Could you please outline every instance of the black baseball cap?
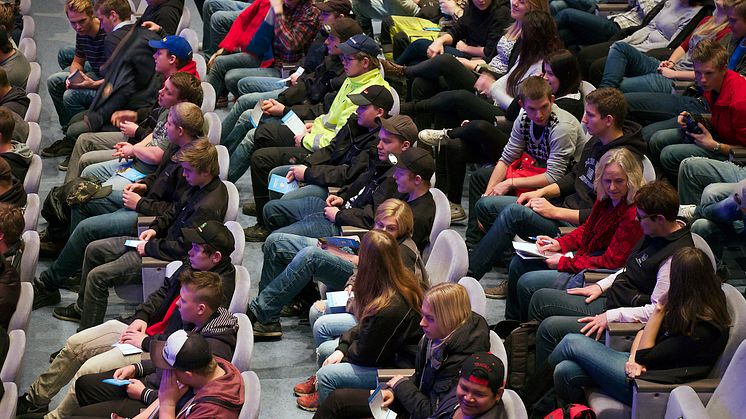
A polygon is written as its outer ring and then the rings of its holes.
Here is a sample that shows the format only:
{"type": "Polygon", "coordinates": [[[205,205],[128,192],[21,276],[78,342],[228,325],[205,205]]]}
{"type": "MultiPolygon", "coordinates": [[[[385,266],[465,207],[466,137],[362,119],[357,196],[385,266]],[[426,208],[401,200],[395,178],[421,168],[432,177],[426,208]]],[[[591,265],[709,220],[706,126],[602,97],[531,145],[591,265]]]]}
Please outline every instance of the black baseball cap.
{"type": "Polygon", "coordinates": [[[336,13],[344,15],[350,15],[352,7],[350,0],[326,0],[324,1],[315,3],[316,7],[321,11],[329,13],[336,13]]]}
{"type": "Polygon", "coordinates": [[[333,20],[335,21],[330,25],[325,25],[324,29],[327,33],[336,37],[341,42],[345,42],[355,35],[363,34],[362,28],[356,20],[347,17],[344,17],[333,20]]]}
{"type": "Polygon", "coordinates": [[[389,160],[396,160],[395,165],[397,167],[408,170],[415,175],[419,175],[423,179],[429,181],[435,172],[435,162],[430,152],[422,148],[416,147],[411,147],[394,158],[389,160]]]}
{"type": "Polygon", "coordinates": [[[486,386],[495,393],[502,387],[504,380],[504,373],[505,369],[501,360],[491,353],[487,352],[481,352],[473,354],[463,362],[460,377],[476,384],[486,386]]]}
{"type": "Polygon", "coordinates": [[[359,106],[374,105],[387,111],[390,111],[394,103],[393,97],[390,92],[386,87],[379,85],[372,85],[367,87],[358,93],[350,94],[347,96],[354,104],[359,106]]]}
{"type": "Polygon", "coordinates": [[[152,340],[150,348],[150,354],[153,364],[158,368],[170,370],[173,369],[185,371],[193,371],[208,366],[213,358],[210,346],[201,334],[179,330],[170,335],[166,341],[152,340]]]}
{"type": "Polygon", "coordinates": [[[194,228],[182,228],[181,231],[184,238],[185,242],[200,244],[209,244],[221,253],[224,257],[228,257],[235,249],[235,243],[233,235],[228,228],[218,221],[210,220],[201,224],[194,228]]]}
{"type": "Polygon", "coordinates": [[[339,44],[338,47],[343,54],[348,55],[352,55],[358,52],[364,52],[374,57],[380,55],[381,50],[377,43],[373,39],[366,35],[362,34],[351,36],[346,42],[339,44]]]}
{"type": "Polygon", "coordinates": [[[411,146],[418,138],[418,130],[413,120],[409,116],[403,115],[395,115],[385,119],[383,118],[380,119],[381,127],[389,133],[400,136],[409,141],[411,146]]]}

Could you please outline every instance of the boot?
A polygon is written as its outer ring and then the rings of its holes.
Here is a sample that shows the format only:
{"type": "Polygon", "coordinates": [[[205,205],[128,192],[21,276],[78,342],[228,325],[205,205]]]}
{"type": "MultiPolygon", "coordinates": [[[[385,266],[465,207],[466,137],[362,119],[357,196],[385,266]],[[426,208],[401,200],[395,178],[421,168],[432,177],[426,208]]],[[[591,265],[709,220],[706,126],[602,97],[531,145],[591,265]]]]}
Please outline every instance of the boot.
{"type": "Polygon", "coordinates": [[[403,65],[396,64],[395,62],[388,60],[382,60],[381,62],[384,72],[385,78],[400,78],[398,79],[406,78],[405,71],[407,67],[403,65]]]}

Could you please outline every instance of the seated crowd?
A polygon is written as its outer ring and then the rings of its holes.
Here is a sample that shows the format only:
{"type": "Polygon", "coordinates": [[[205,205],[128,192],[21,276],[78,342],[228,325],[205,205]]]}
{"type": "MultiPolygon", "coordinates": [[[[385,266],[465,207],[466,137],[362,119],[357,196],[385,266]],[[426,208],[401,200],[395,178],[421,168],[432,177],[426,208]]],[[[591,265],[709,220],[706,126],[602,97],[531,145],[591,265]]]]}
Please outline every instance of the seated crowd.
{"type": "MultiPolygon", "coordinates": [[[[634,378],[676,384],[708,376],[729,343],[735,322],[722,284],[730,279],[723,249],[744,238],[746,169],[736,157],[746,155],[746,0],[633,0],[618,14],[598,15],[596,1],[528,0],[195,0],[203,25],[201,49],[179,29],[185,0],[151,0],[137,17],[128,0],[64,0],[64,13],[75,32],[75,45],[57,53],[61,70],[46,78],[62,134],[41,151],[42,157],[59,157],[66,178],[43,198],[40,255],[51,263],[33,279],[33,309],[61,304],[60,288],[77,292],[76,302],[52,309],[55,319],[80,323],[78,329],[50,359],[50,365],[18,398],[17,414],[23,418],[118,417],[237,418],[246,402],[240,359],[241,312],[250,321],[255,339],[281,339],[281,316],[309,317],[319,369],[293,389],[299,407],[319,418],[369,418],[379,407],[409,418],[507,418],[520,402],[534,418],[570,403],[587,403],[584,390],[592,386],[624,405],[632,406],[634,378]],[[487,298],[505,299],[504,321],[490,327],[465,285],[437,281],[426,263],[440,236],[436,220],[443,216],[466,225],[463,275],[479,280],[504,267],[497,287],[483,287],[487,298]],[[134,313],[106,317],[110,289],[146,288],[143,270],[154,259],[182,264],[141,299],[134,313]],[[521,378],[499,353],[492,329],[504,339],[528,321],[536,326],[532,366],[521,378]],[[242,239],[263,244],[257,295],[250,299],[239,285],[242,239]],[[611,349],[604,333],[615,323],[641,324],[628,351],[611,349]],[[238,209],[234,184],[244,177],[252,189],[239,192],[243,213],[257,220],[242,231],[233,227],[238,209]],[[409,368],[384,381],[381,371],[409,368]],[[70,383],[60,404],[49,404],[70,383]]],[[[13,2],[0,4],[0,252],[0,360],[6,356],[11,319],[20,295],[27,195],[24,188],[36,155],[26,144],[29,64],[17,45],[19,9],[13,2]]]]}

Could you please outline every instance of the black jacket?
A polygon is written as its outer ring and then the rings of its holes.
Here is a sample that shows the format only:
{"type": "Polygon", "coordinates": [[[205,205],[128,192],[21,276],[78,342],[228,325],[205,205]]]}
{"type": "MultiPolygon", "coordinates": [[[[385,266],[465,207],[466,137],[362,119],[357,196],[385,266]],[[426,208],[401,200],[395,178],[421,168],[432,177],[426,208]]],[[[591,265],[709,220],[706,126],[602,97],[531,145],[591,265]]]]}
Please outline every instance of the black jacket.
{"type": "Polygon", "coordinates": [[[414,307],[410,307],[403,298],[397,292],[387,306],[374,315],[367,317],[363,321],[341,335],[337,349],[341,351],[344,355],[343,361],[369,367],[386,368],[411,368],[414,364],[418,343],[422,336],[422,331],[419,325],[420,319],[420,313],[414,307]]]}
{"type": "Polygon", "coordinates": [[[26,95],[25,90],[19,87],[12,87],[10,91],[4,96],[0,98],[0,105],[16,113],[22,118],[24,118],[30,104],[30,99],[26,95]]]}
{"type": "Polygon", "coordinates": [[[0,326],[6,329],[9,327],[9,323],[12,316],[15,311],[18,300],[20,296],[20,279],[19,274],[13,266],[7,261],[5,257],[0,257],[0,326]]]}
{"type": "Polygon", "coordinates": [[[151,21],[161,26],[161,30],[158,35],[162,37],[169,35],[178,35],[176,32],[184,7],[184,0],[164,0],[161,4],[154,6],[148,6],[137,23],[151,21]]]}
{"type": "Polygon", "coordinates": [[[378,129],[372,131],[357,124],[357,115],[352,114],[345,125],[335,136],[329,145],[309,155],[304,159],[303,164],[310,166],[305,170],[304,178],[306,183],[324,186],[342,186],[350,184],[369,168],[369,151],[374,153],[378,140],[378,129]]]}
{"type": "Polygon", "coordinates": [[[171,207],[163,214],[157,217],[149,227],[157,232],[157,237],[146,242],[145,255],[160,259],[172,261],[183,257],[191,247],[191,243],[186,243],[183,238],[181,229],[197,226],[206,221],[213,220],[223,221],[227,209],[228,195],[226,187],[219,178],[215,177],[210,183],[203,187],[191,187],[176,206],[171,207]]]}
{"type": "Polygon", "coordinates": [[[473,353],[490,351],[489,328],[484,318],[473,311],[471,317],[457,329],[451,333],[438,349],[432,352],[432,360],[428,358],[428,349],[433,342],[424,336],[419,343],[415,366],[415,375],[398,383],[393,390],[396,399],[409,413],[410,419],[422,419],[429,418],[437,411],[447,412],[449,406],[454,406],[458,403],[451,391],[455,386],[457,382],[462,363],[473,353]]]}
{"type": "Polygon", "coordinates": [[[573,166],[572,170],[556,181],[560,189],[561,200],[555,203],[565,208],[576,209],[580,211],[579,223],[582,224],[589,216],[596,197],[593,185],[595,174],[595,166],[604,153],[614,148],[623,147],[637,155],[640,160],[648,147],[641,135],[641,126],[631,121],[625,121],[623,128],[623,136],[606,145],[602,144],[599,138],[593,137],[585,145],[579,161],[573,166]]]}
{"type": "Polygon", "coordinates": [[[303,120],[311,120],[328,112],[332,102],[338,91],[346,79],[341,60],[338,56],[326,56],[320,65],[310,72],[301,75],[296,85],[288,88],[279,95],[277,100],[286,106],[286,112],[293,111],[303,120]]]}
{"type": "Polygon", "coordinates": [[[174,158],[180,147],[174,144],[169,144],[156,171],[148,175],[138,182],[147,185],[147,192],[142,196],[135,209],[144,216],[155,216],[163,214],[172,209],[187,192],[190,187],[183,176],[181,166],[174,158]]]}
{"type": "Polygon", "coordinates": [[[16,206],[21,207],[25,206],[26,202],[27,195],[23,188],[23,184],[19,180],[14,178],[11,182],[11,187],[4,193],[0,195],[0,202],[8,203],[16,206]]]}
{"type": "Polygon", "coordinates": [[[463,40],[467,45],[474,46],[480,46],[484,47],[485,61],[489,62],[496,53],[496,48],[499,40],[507,27],[512,21],[510,15],[510,8],[508,2],[503,0],[492,1],[494,2],[485,10],[481,11],[470,2],[464,9],[464,13],[447,32],[453,37],[453,44],[454,48],[458,41],[463,40]]]}

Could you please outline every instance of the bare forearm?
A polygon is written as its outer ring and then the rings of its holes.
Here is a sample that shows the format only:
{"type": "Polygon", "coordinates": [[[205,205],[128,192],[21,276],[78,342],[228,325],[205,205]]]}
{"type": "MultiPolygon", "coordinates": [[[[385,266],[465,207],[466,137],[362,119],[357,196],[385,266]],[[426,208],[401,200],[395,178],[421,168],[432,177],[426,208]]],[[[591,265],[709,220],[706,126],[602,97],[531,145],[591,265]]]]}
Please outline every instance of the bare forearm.
{"type": "Polygon", "coordinates": [[[504,180],[507,172],[507,165],[501,161],[499,161],[493,170],[487,185],[486,192],[488,192],[496,185],[504,180]]]}
{"type": "Polygon", "coordinates": [[[483,47],[477,46],[467,46],[461,51],[471,56],[476,57],[483,57],[485,56],[484,49],[483,47]]]}
{"type": "Polygon", "coordinates": [[[141,147],[137,146],[133,148],[133,153],[137,159],[147,164],[152,165],[158,165],[161,161],[164,154],[164,150],[157,146],[153,146],[141,147]]]}
{"type": "Polygon", "coordinates": [[[544,174],[540,174],[532,176],[521,178],[511,178],[511,185],[513,188],[526,189],[536,189],[544,187],[548,185],[549,181],[544,174]]]}
{"type": "Polygon", "coordinates": [[[638,331],[633,342],[630,352],[629,361],[631,362],[635,362],[636,352],[639,346],[642,336],[643,331],[641,330],[639,331],[638,331]]]}

